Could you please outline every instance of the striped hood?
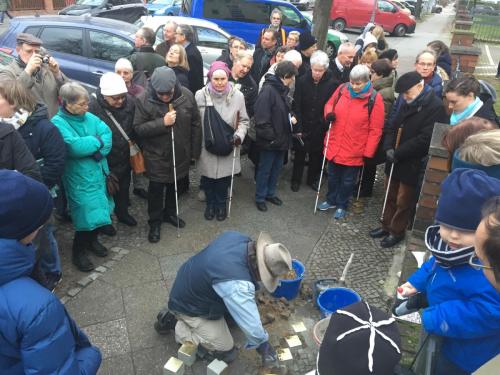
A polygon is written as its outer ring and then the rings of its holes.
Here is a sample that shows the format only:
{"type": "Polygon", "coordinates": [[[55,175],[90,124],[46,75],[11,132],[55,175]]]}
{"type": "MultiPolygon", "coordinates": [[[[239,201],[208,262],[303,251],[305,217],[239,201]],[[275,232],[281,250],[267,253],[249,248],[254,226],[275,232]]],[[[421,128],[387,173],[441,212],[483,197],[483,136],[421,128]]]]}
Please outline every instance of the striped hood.
{"type": "Polygon", "coordinates": [[[426,247],[429,249],[439,265],[445,268],[449,268],[461,265],[467,264],[471,256],[474,252],[474,248],[473,246],[456,249],[450,248],[446,242],[441,239],[439,232],[439,225],[429,226],[426,231],[425,238],[426,247]]]}

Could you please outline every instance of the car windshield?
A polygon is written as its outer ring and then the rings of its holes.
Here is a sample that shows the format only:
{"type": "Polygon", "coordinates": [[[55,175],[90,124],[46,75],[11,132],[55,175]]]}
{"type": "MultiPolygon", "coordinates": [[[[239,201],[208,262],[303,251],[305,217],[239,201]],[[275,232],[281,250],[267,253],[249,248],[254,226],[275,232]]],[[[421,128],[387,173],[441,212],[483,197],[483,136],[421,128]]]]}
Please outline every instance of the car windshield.
{"type": "Polygon", "coordinates": [[[154,4],[161,5],[165,5],[169,6],[172,5],[172,4],[174,0],[154,0],[149,3],[154,4]]]}
{"type": "Polygon", "coordinates": [[[79,5],[96,6],[102,5],[101,4],[105,1],[103,0],[76,0],[76,4],[79,5]]]}

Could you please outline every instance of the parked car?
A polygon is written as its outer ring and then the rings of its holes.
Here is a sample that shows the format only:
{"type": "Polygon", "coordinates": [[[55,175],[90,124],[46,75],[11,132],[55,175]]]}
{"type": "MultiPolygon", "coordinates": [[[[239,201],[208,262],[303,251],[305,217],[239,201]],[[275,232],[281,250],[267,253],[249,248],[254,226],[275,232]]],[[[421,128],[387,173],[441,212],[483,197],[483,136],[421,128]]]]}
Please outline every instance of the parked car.
{"type": "MultiPolygon", "coordinates": [[[[349,41],[348,37],[343,33],[337,30],[333,29],[329,29],[327,35],[327,44],[325,52],[327,53],[330,59],[336,58],[338,48],[340,44],[344,43],[349,41]]],[[[311,30],[313,30],[314,26],[312,22],[312,16],[309,14],[304,14],[305,18],[309,22],[311,26],[311,30]]]]}
{"type": "Polygon", "coordinates": [[[138,28],[133,24],[105,18],[99,18],[88,16],[33,16],[15,17],[10,21],[8,30],[0,37],[0,46],[12,49],[15,56],[16,34],[22,32],[30,33],[42,39],[45,50],[59,62],[61,69],[68,77],[94,86],[98,86],[101,74],[114,70],[114,65],[118,58],[129,56],[134,50],[134,35],[138,28]]]}
{"type": "Polygon", "coordinates": [[[408,5],[404,1],[398,0],[391,0],[401,11],[405,12],[409,15],[413,14],[410,9],[408,5]]]}
{"type": "Polygon", "coordinates": [[[76,0],[75,4],[66,7],[59,11],[58,15],[67,15],[78,16],[86,14],[89,14],[95,17],[111,18],[112,19],[133,23],[142,16],[147,14],[147,10],[142,0],[76,0]]]}
{"type": "Polygon", "coordinates": [[[256,43],[260,35],[261,30],[270,24],[270,15],[272,10],[276,8],[280,10],[283,14],[283,25],[286,31],[295,30],[302,32],[307,30],[310,31],[310,25],[300,11],[292,4],[284,1],[272,0],[184,0],[181,15],[212,21],[232,35],[238,36],[252,43],[256,43]]]}
{"type": "Polygon", "coordinates": [[[492,6],[484,5],[476,5],[476,6],[472,8],[473,14],[495,15],[496,15],[500,14],[500,12],[496,10],[492,6]]]}
{"type": "MultiPolygon", "coordinates": [[[[333,28],[342,32],[345,28],[363,28],[370,20],[372,15],[374,4],[374,0],[334,0],[331,8],[330,17],[333,28]]],[[[395,36],[403,36],[406,34],[414,33],[416,25],[415,17],[404,12],[395,4],[389,0],[378,0],[375,12],[375,23],[382,26],[386,32],[392,33],[395,36]]]]}
{"type": "Polygon", "coordinates": [[[204,63],[209,65],[221,55],[223,49],[227,49],[229,34],[214,23],[209,21],[188,17],[162,16],[146,16],[137,21],[135,25],[139,27],[145,26],[154,30],[156,34],[156,44],[160,43],[164,40],[163,29],[164,25],[170,20],[180,24],[186,24],[192,26],[195,32],[195,36],[198,49],[202,55],[204,63]]]}
{"type": "Polygon", "coordinates": [[[149,14],[155,16],[175,16],[179,15],[182,3],[182,0],[152,0],[146,4],[147,9],[149,14]]]}
{"type": "Polygon", "coordinates": [[[289,0],[290,3],[297,7],[297,9],[304,11],[309,9],[311,6],[311,4],[314,4],[314,0],[289,0]]]}

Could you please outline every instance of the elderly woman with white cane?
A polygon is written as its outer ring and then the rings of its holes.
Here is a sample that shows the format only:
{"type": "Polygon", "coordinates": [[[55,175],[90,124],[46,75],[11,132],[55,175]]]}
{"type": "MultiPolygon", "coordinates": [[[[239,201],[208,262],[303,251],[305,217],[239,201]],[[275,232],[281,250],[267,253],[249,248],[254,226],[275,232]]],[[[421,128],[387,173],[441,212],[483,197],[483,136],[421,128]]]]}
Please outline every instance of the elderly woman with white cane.
{"type": "Polygon", "coordinates": [[[241,171],[239,148],[247,132],[249,120],[245,106],[244,95],[228,81],[231,73],[225,62],[217,61],[210,66],[208,73],[209,83],[203,88],[197,91],[195,96],[203,126],[203,138],[201,154],[198,165],[201,176],[201,186],[206,195],[206,207],[204,215],[206,220],[212,220],[216,217],[217,221],[224,221],[228,215],[226,206],[228,195],[228,190],[232,184],[233,176],[241,171]]]}

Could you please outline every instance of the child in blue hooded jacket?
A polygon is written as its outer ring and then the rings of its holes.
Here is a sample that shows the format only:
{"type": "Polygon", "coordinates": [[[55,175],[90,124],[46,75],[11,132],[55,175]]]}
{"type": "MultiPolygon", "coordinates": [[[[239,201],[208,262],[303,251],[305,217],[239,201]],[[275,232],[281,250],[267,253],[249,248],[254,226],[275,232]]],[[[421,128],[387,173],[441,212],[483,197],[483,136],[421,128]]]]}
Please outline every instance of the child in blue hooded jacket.
{"type": "Polygon", "coordinates": [[[422,324],[426,332],[442,338],[441,350],[437,355],[434,375],[463,375],[470,374],[500,353],[500,296],[487,280],[482,271],[469,266],[469,261],[474,252],[474,233],[481,220],[481,209],[488,199],[500,195],[500,180],[488,176],[482,171],[460,168],[453,171],[442,184],[436,215],[438,225],[430,226],[426,232],[426,245],[433,255],[398,289],[405,298],[419,292],[425,293],[430,306],[422,311],[422,324]]]}

